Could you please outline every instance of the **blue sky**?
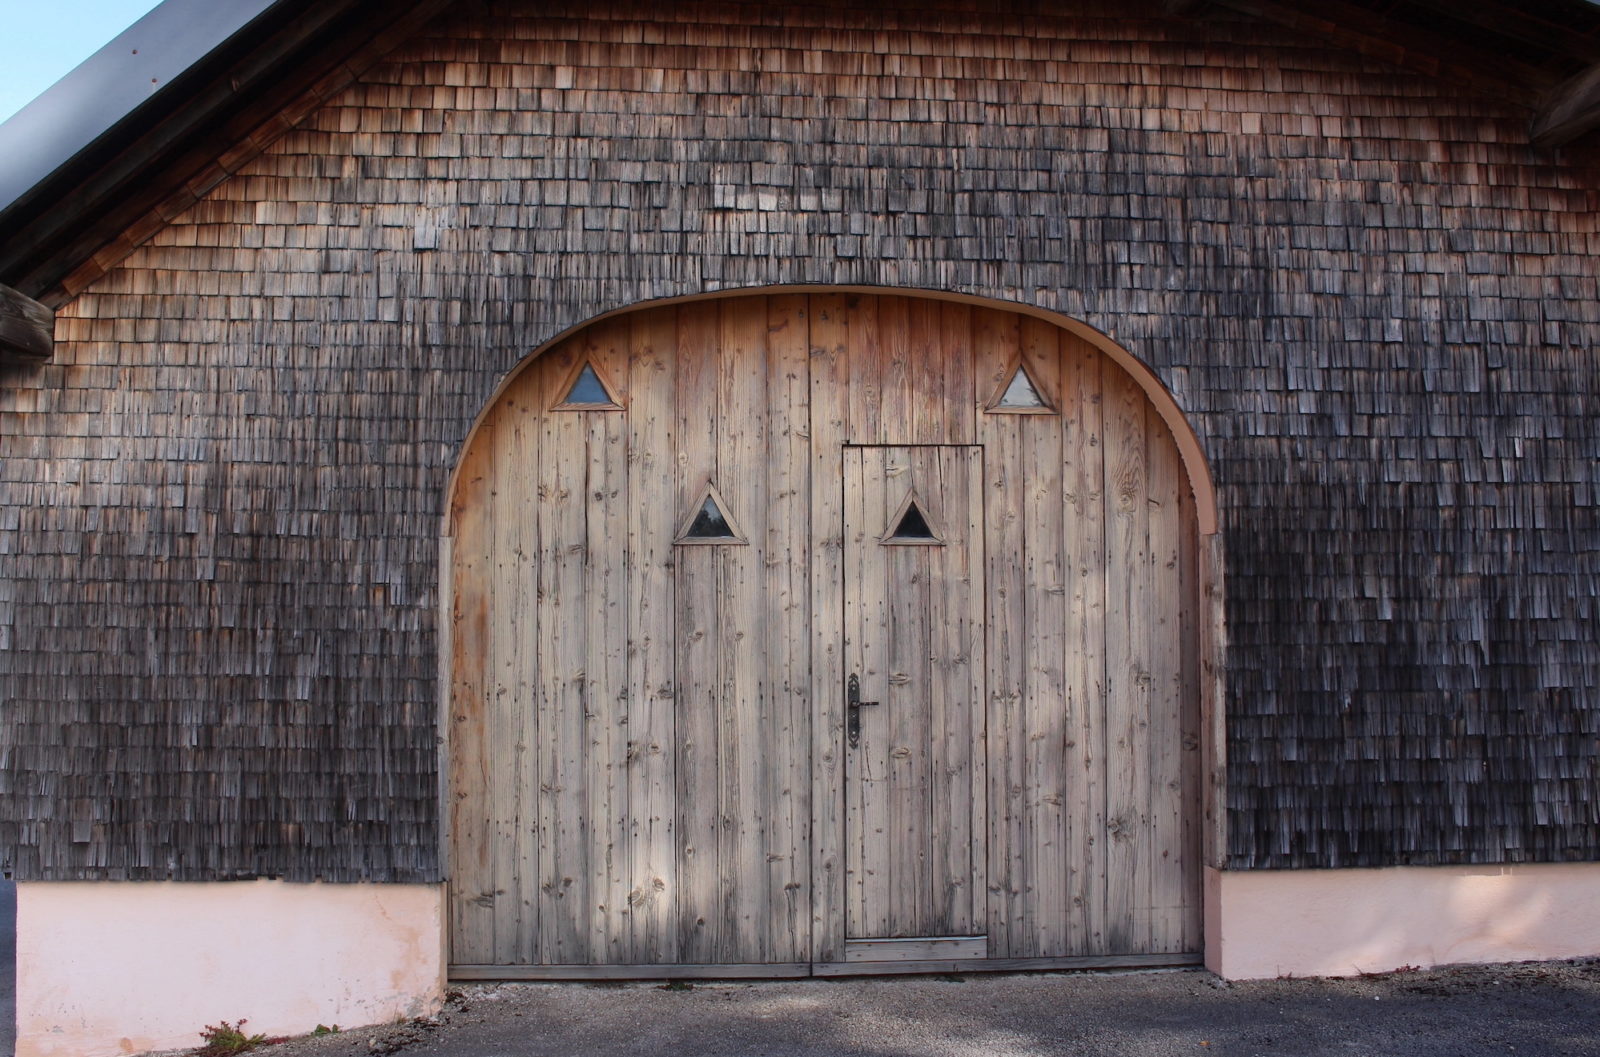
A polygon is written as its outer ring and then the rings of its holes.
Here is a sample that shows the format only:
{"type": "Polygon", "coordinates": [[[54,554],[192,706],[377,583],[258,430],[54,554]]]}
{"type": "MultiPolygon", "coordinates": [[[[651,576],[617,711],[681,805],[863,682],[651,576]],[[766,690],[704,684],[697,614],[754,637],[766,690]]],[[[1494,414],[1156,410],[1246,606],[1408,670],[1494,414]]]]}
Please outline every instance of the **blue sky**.
{"type": "Polygon", "coordinates": [[[0,34],[0,122],[4,121],[154,7],[158,0],[48,0],[39,3],[26,0],[0,0],[0,11],[4,12],[5,32],[0,34]]]}

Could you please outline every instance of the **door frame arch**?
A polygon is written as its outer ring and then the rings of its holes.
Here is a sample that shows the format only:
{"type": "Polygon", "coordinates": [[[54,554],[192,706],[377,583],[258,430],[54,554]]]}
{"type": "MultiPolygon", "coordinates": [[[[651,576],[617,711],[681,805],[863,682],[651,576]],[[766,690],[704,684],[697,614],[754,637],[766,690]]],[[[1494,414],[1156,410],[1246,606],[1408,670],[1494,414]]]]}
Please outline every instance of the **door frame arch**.
{"type": "Polygon", "coordinates": [[[450,500],[455,494],[462,463],[485,417],[519,374],[542,355],[578,332],[611,318],[662,307],[707,301],[787,294],[822,294],[835,293],[894,296],[950,302],[1015,312],[1044,320],[1090,343],[1128,373],[1143,390],[1175,438],[1196,503],[1197,533],[1210,537],[1219,531],[1215,487],[1202,443],[1173,394],[1150,366],[1107,334],[1074,317],[1023,302],[953,292],[884,286],[813,284],[784,284],[742,287],[641,301],[599,312],[554,334],[516,361],[485,400],[461,444],[447,481],[442,516],[448,518],[450,500]]]}

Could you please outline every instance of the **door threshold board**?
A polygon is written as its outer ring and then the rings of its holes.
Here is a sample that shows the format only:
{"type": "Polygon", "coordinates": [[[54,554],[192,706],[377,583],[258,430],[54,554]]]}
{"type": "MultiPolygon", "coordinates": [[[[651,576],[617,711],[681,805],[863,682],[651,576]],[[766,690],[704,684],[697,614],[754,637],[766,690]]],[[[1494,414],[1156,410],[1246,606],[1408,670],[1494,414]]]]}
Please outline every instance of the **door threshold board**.
{"type": "Polygon", "coordinates": [[[819,977],[865,975],[996,972],[1016,972],[1050,970],[1189,967],[1203,964],[1203,955],[1175,953],[1171,954],[1097,955],[1062,957],[957,959],[870,962],[860,961],[817,963],[812,966],[813,975],[819,977]]]}
{"type": "Polygon", "coordinates": [[[844,962],[930,961],[982,959],[987,957],[987,936],[970,936],[921,937],[911,938],[846,938],[845,943],[844,962]]]}
{"type": "Polygon", "coordinates": [[[447,976],[452,981],[538,981],[720,979],[787,979],[868,975],[1043,971],[1193,967],[1204,963],[1201,954],[1166,954],[1112,955],[998,959],[945,959],[908,961],[685,965],[569,965],[513,966],[470,964],[451,964],[447,976]]]}
{"type": "Polygon", "coordinates": [[[774,964],[701,964],[679,965],[641,964],[615,965],[536,965],[528,966],[506,965],[452,964],[447,973],[451,981],[508,981],[717,979],[784,979],[803,978],[812,975],[810,963],[778,963],[774,964]]]}

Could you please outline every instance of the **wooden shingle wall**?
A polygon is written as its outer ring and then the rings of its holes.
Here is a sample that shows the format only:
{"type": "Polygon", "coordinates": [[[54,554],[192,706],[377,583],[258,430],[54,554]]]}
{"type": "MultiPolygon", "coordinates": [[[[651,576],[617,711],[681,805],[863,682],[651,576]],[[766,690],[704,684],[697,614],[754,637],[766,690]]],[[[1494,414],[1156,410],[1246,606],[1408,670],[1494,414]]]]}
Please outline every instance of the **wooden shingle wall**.
{"type": "Polygon", "coordinates": [[[1212,461],[1226,543],[1230,864],[1265,867],[1595,858],[1600,845],[1600,495],[1599,268],[1600,169],[1592,152],[1538,153],[1526,145],[1526,109],[1253,23],[1163,18],[1154,3],[992,4],[589,3],[461,3],[60,310],[54,364],[0,370],[0,698],[5,704],[0,835],[21,878],[306,877],[427,881],[440,874],[435,736],[438,533],[447,476],[477,412],[520,357],[585,318],[655,298],[785,282],[953,290],[1053,309],[1104,330],[1157,370],[1186,410],[1212,461]]]}

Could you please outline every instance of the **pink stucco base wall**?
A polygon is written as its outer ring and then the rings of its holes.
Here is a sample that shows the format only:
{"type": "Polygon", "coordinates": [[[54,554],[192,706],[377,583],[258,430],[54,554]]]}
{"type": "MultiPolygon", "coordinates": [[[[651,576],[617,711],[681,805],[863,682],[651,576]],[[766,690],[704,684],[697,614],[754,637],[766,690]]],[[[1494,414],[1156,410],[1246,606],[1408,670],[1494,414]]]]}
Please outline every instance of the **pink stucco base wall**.
{"type": "Polygon", "coordinates": [[[1445,964],[1554,959],[1600,955],[1600,863],[1471,867],[1403,867],[1383,869],[1278,871],[1206,871],[1206,967],[1228,979],[1274,978],[1284,976],[1342,976],[1445,964]]]}
{"type": "Polygon", "coordinates": [[[260,881],[235,883],[22,883],[17,886],[17,1057],[107,1057],[197,1045],[203,1025],[248,1018],[248,1031],[288,1035],[309,1032],[318,1024],[360,1026],[433,1013],[442,1001],[445,968],[441,886],[296,884],[260,881]]]}

